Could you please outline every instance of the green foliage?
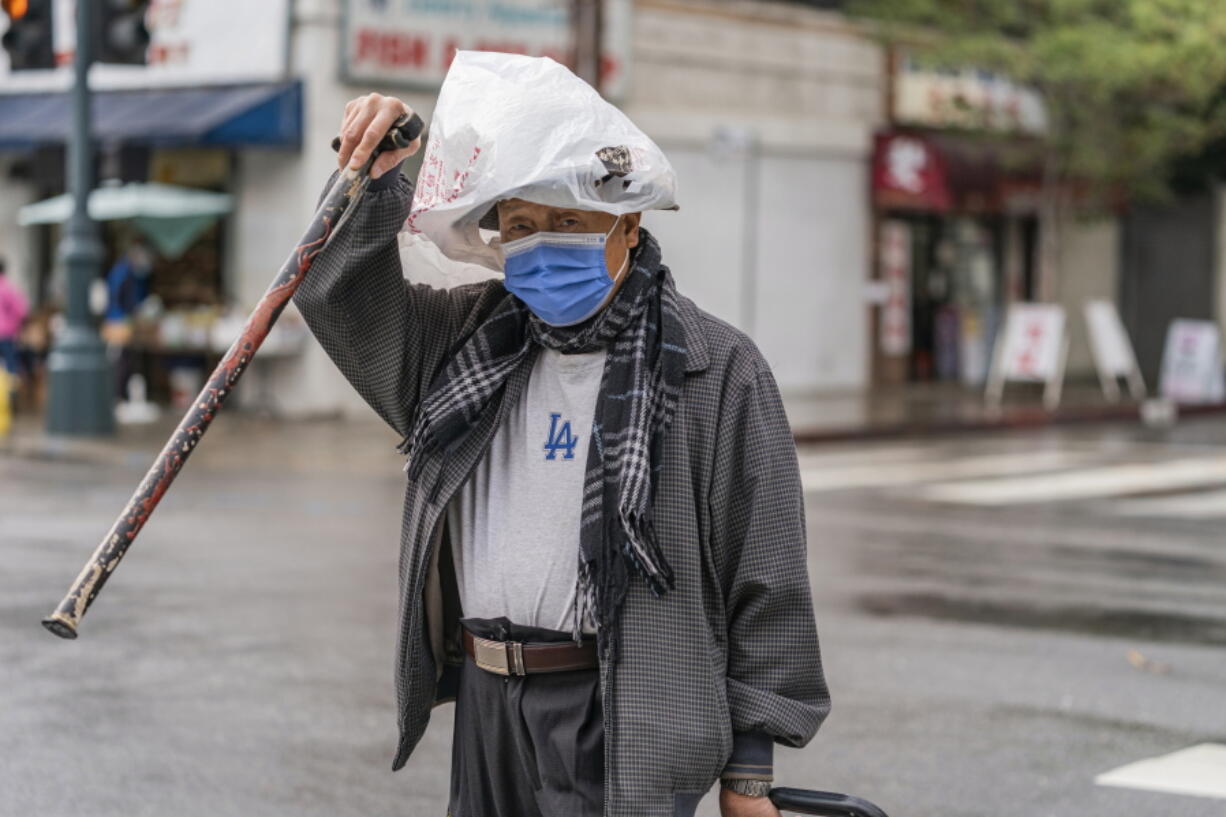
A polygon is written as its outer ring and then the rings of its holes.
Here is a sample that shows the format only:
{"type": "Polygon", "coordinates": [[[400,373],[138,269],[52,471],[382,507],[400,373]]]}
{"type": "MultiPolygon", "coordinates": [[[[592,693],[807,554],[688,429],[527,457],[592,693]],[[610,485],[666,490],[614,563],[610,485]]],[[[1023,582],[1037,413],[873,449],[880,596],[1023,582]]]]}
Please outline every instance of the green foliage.
{"type": "Polygon", "coordinates": [[[1054,173],[1060,178],[1075,180],[1101,194],[1123,190],[1149,197],[1163,194],[1172,164],[1181,157],[1196,153],[1226,134],[1226,0],[853,0],[848,12],[877,22],[881,38],[906,49],[914,58],[937,67],[958,68],[972,66],[997,71],[1042,93],[1050,124],[1047,144],[1054,173]]]}

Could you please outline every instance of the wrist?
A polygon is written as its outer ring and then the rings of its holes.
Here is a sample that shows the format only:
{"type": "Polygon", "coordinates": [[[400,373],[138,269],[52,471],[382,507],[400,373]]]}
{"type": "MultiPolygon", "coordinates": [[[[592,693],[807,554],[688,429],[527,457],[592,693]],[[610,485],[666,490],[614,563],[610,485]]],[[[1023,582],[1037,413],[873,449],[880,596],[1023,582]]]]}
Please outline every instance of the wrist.
{"type": "Polygon", "coordinates": [[[374,192],[391,188],[398,182],[403,164],[402,162],[389,170],[377,178],[371,180],[368,190],[374,192]]]}
{"type": "Polygon", "coordinates": [[[726,789],[742,796],[759,798],[768,796],[772,786],[772,780],[766,779],[731,778],[721,778],[720,783],[722,788],[726,789]]]}

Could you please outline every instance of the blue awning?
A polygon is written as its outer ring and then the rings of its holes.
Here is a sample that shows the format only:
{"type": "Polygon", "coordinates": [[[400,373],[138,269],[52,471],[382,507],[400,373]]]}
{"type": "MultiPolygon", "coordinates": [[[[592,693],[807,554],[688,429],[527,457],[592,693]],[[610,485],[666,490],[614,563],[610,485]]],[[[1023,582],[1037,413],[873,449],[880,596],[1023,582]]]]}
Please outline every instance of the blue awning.
{"type": "MultiPolygon", "coordinates": [[[[302,122],[302,83],[294,82],[255,85],[103,91],[94,93],[92,103],[94,137],[100,142],[158,146],[297,147],[301,144],[302,122]]],[[[64,143],[71,129],[71,102],[68,92],[0,95],[0,149],[25,149],[41,145],[64,143]]]]}

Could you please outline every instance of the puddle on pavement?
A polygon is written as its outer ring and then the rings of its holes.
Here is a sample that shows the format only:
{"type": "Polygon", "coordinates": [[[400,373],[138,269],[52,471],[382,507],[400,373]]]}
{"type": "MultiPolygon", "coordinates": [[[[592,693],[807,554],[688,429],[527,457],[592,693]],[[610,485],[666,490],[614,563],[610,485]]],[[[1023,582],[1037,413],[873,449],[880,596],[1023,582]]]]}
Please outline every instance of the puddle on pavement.
{"type": "Polygon", "coordinates": [[[910,616],[1014,628],[1051,630],[1102,636],[1125,637],[1145,640],[1201,644],[1226,645],[1226,620],[1175,613],[1070,606],[1038,608],[998,601],[949,597],[928,593],[867,593],[857,596],[856,603],[861,610],[880,617],[910,616]]]}

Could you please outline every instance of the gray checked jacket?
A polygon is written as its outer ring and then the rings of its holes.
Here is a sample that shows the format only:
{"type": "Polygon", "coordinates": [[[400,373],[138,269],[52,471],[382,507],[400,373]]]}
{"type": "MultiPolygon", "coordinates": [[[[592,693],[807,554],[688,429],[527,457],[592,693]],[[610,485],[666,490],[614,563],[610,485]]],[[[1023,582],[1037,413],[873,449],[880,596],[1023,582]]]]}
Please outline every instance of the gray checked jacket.
{"type": "MultiPolygon", "coordinates": [[[[773,375],[751,339],[680,297],[688,358],[686,380],[666,446],[652,509],[658,536],[676,577],[676,589],[655,599],[642,582],[633,581],[621,615],[621,658],[601,671],[605,729],[605,817],[687,817],[720,775],[751,777],[769,767],[772,742],[799,748],[811,739],[829,710],[807,574],[804,506],[794,445],[773,375]]],[[[320,343],[356,390],[397,433],[407,437],[428,386],[456,350],[503,298],[511,297],[498,280],[443,290],[409,284],[403,277],[396,237],[411,205],[412,185],[395,172],[374,183],[326,251],[317,258],[294,300],[320,343]]],[[[432,707],[450,696],[455,666],[460,663],[458,598],[449,553],[445,507],[482,457],[507,407],[519,400],[530,372],[510,378],[497,402],[440,468],[441,489],[435,501],[410,478],[406,483],[400,549],[400,631],[395,670],[400,738],[392,769],[402,768],[427,727],[432,707]]],[[[421,484],[431,486],[435,473],[425,473],[421,484]]]]}

